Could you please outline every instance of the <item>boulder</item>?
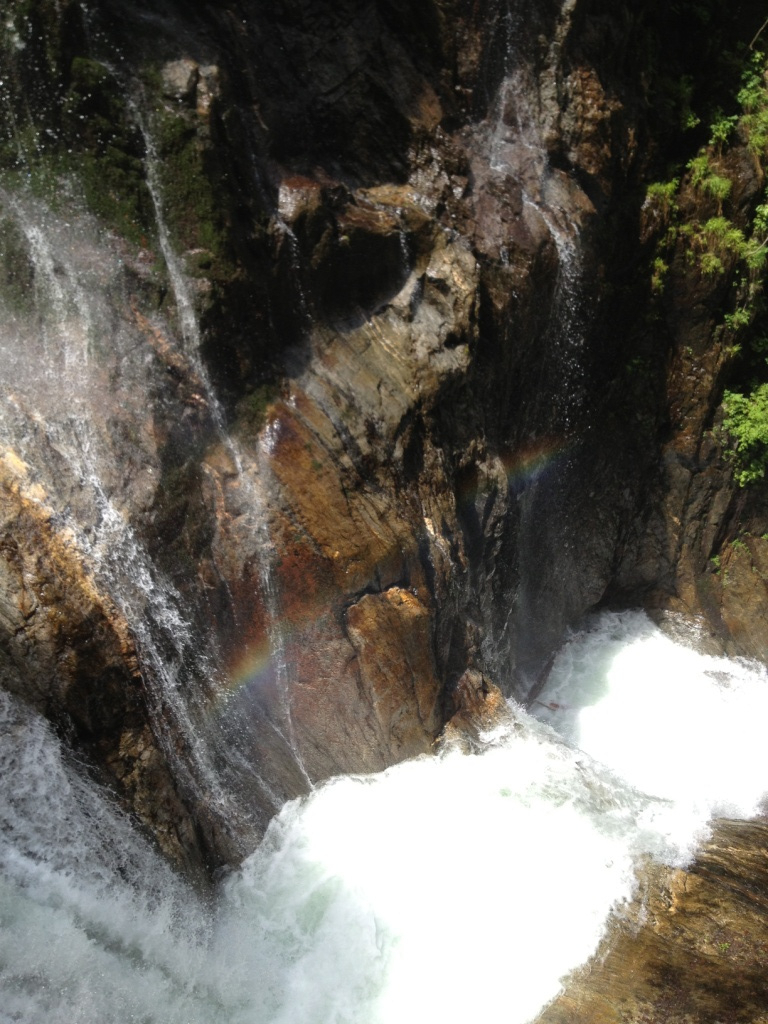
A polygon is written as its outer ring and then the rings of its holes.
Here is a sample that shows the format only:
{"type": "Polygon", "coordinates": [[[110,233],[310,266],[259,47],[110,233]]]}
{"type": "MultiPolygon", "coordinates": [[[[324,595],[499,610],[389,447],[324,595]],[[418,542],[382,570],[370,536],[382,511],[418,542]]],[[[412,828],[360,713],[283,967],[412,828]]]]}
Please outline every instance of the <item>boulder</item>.
{"type": "Polygon", "coordinates": [[[201,73],[198,64],[193,60],[186,58],[169,62],[163,66],[161,73],[162,80],[163,94],[166,98],[189,104],[193,102],[196,87],[201,73]]]}

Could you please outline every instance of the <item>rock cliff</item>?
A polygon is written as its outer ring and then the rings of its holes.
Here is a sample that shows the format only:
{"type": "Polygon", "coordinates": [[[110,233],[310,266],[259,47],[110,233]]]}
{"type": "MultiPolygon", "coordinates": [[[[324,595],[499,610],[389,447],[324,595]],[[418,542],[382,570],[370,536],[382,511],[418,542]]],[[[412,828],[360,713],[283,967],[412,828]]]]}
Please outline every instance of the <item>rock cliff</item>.
{"type": "Polygon", "coordinates": [[[98,766],[175,860],[213,867],[240,859],[282,801],[332,773],[374,770],[428,749],[462,701],[460,679],[479,672],[522,700],[534,694],[565,631],[600,604],[680,610],[703,619],[727,651],[765,658],[765,485],[738,487],[723,425],[722,392],[751,373],[744,351],[761,332],[756,290],[733,247],[714,274],[701,263],[702,234],[682,229],[724,213],[748,240],[765,181],[743,123],[725,147],[682,123],[736,95],[739,73],[731,54],[760,27],[759,5],[681,4],[667,11],[587,0],[505,3],[283,0],[265,7],[242,0],[194,10],[173,1],[18,3],[0,30],[6,67],[0,94],[14,114],[0,143],[4,407],[0,650],[3,684],[42,708],[98,766]],[[685,166],[701,144],[733,185],[719,200],[685,166]],[[751,286],[752,304],[741,353],[731,326],[751,286]],[[667,190],[646,191],[672,165],[684,168],[667,190]]]}

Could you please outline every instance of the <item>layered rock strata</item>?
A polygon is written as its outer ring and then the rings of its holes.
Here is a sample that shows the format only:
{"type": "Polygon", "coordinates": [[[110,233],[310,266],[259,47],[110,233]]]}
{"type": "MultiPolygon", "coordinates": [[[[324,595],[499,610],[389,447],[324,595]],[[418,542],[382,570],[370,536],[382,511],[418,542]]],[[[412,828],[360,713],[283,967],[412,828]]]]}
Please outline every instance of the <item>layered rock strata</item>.
{"type": "MultiPolygon", "coordinates": [[[[78,3],[13,4],[1,38],[8,71],[0,88],[18,117],[0,146],[6,392],[3,428],[13,496],[39,485],[42,519],[9,511],[3,623],[4,683],[49,713],[113,778],[123,796],[178,859],[178,847],[142,794],[174,791],[177,842],[213,867],[244,855],[281,802],[335,772],[368,771],[429,749],[456,706],[458,682],[476,671],[523,700],[534,694],[565,631],[601,603],[679,610],[705,619],[726,650],[764,658],[764,494],[739,491],[718,430],[720,398],[737,354],[716,317],[734,298],[736,262],[704,275],[680,233],[662,294],[654,290],[653,265],[668,212],[646,199],[645,184],[681,152],[678,85],[715,60],[713,36],[725,47],[760,26],[755,4],[701,18],[701,8],[660,12],[592,2],[469,5],[437,0],[413,10],[399,2],[230,4],[193,12],[176,3],[104,3],[85,11],[78,3]],[[41,654],[23,658],[29,598],[59,564],[62,543],[73,584],[62,621],[41,610],[41,654]],[[166,761],[170,782],[156,783],[156,757],[166,761]]],[[[735,140],[728,214],[746,228],[762,188],[762,171],[735,140]]],[[[678,203],[688,219],[707,216],[707,199],[684,174],[678,203]]],[[[726,63],[699,92],[729,87],[726,63]]]]}
{"type": "Polygon", "coordinates": [[[768,996],[764,967],[766,949],[768,878],[765,852],[768,829],[763,822],[718,821],[707,843],[687,870],[649,869],[632,913],[615,920],[596,959],[567,982],[563,993],[537,1018],[543,1024],[620,1024],[638,1024],[659,1020],[674,1024],[692,1021],[726,1020],[751,1024],[764,1020],[768,996]]]}

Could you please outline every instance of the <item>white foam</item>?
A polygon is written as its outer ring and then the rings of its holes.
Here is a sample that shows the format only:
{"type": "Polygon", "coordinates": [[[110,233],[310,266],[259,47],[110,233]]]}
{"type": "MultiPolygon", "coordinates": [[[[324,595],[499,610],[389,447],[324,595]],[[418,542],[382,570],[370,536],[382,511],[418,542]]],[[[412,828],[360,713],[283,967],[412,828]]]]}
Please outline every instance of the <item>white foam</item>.
{"type": "Polygon", "coordinates": [[[546,714],[589,753],[563,742],[550,727],[515,708],[515,723],[481,755],[418,759],[372,777],[339,779],[283,809],[258,851],[224,882],[212,913],[162,862],[116,810],[67,762],[47,728],[9,701],[0,720],[0,759],[4,782],[0,827],[0,958],[1,1022],[195,1024],[394,1024],[417,1020],[525,1024],[557,993],[563,976],[595,951],[610,910],[632,895],[636,859],[645,852],[672,864],[686,861],[713,807],[746,813],[759,801],[767,776],[756,724],[764,715],[766,682],[762,669],[702,657],[667,641],[643,616],[609,616],[565,647],[541,701],[563,706],[546,714]]]}
{"type": "Polygon", "coordinates": [[[389,1022],[418,1019],[464,1022],[469,1013],[484,1021],[524,1021],[557,992],[560,975],[593,951],[609,908],[632,889],[631,816],[603,794],[589,794],[590,780],[571,753],[534,732],[478,758],[452,754],[440,761],[427,759],[399,766],[372,780],[342,779],[320,791],[301,809],[294,805],[281,814],[269,852],[259,851],[230,884],[229,899],[253,908],[244,916],[273,922],[269,943],[292,951],[286,962],[278,966],[274,1021],[298,1024],[337,1019],[389,1022]],[[584,814],[583,805],[599,803],[595,815],[584,814]]]}
{"type": "Polygon", "coordinates": [[[703,655],[671,641],[640,612],[606,614],[596,621],[592,629],[573,638],[559,657],[537,707],[537,713],[574,744],[605,764],[629,784],[648,793],[691,806],[705,816],[750,817],[759,811],[768,779],[768,752],[764,740],[764,724],[768,719],[768,679],[764,666],[703,655]],[[544,707],[548,704],[559,705],[554,711],[544,707]]]}

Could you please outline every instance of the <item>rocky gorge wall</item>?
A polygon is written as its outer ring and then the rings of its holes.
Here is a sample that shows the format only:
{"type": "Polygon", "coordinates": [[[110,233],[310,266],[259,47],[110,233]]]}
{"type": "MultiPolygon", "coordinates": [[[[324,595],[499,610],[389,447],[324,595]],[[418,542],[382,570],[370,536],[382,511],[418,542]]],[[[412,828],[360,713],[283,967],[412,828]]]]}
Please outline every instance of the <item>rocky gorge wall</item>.
{"type": "Polygon", "coordinates": [[[682,130],[694,104],[707,113],[736,95],[739,71],[727,55],[760,28],[760,5],[619,6],[579,0],[564,3],[344,2],[227,3],[194,11],[171,2],[19,2],[0,29],[6,126],[0,152],[3,413],[0,662],[3,685],[43,710],[115,788],[171,858],[202,874],[243,857],[282,802],[334,773],[376,770],[428,749],[481,675],[522,700],[534,694],[567,630],[600,605],[647,607],[698,618],[726,651],[765,659],[765,485],[738,486],[721,426],[723,389],[753,372],[747,353],[762,329],[758,282],[734,247],[721,246],[717,273],[703,267],[704,234],[681,230],[724,213],[748,240],[764,185],[762,163],[741,123],[724,147],[709,143],[706,123],[682,130]],[[708,192],[685,165],[702,145],[733,185],[725,198],[708,192]],[[732,320],[751,287],[750,317],[732,320]]]}

